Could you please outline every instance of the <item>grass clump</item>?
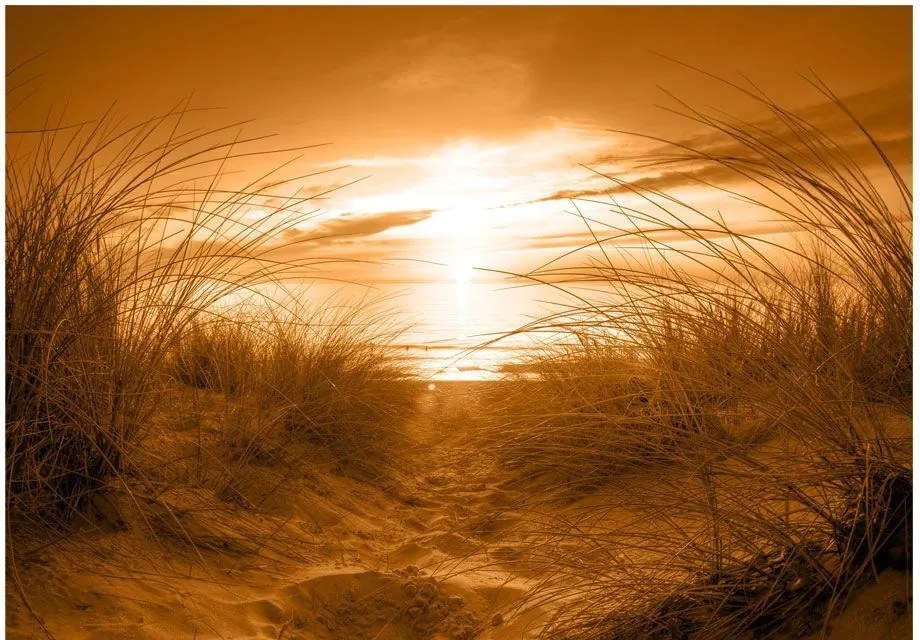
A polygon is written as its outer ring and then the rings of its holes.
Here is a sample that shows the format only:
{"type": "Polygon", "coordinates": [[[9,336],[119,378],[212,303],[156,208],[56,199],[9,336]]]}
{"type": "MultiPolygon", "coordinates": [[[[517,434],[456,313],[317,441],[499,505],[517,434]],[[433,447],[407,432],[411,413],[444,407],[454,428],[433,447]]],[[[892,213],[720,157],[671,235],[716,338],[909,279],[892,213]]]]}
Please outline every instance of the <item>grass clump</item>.
{"type": "MultiPolygon", "coordinates": [[[[558,604],[558,613],[546,635],[570,638],[718,638],[784,632],[799,635],[826,627],[833,610],[864,580],[889,566],[908,567],[912,494],[909,423],[912,394],[912,195],[884,150],[830,91],[816,83],[846,140],[846,148],[814,124],[755,92],[739,89],[768,112],[765,121],[747,123],[685,107],[687,118],[712,132],[707,144],[677,144],[646,157],[658,170],[705,168],[724,182],[702,184],[777,222],[780,236],[749,234],[670,195],[611,177],[612,222],[584,218],[595,239],[589,280],[606,285],[607,294],[589,300],[573,289],[577,304],[526,329],[575,335],[574,347],[559,350],[531,366],[530,411],[524,420],[508,419],[512,435],[495,443],[504,459],[593,479],[601,504],[578,522],[564,521],[536,555],[550,575],[533,591],[535,602],[558,604]],[[668,470],[658,464],[638,486],[621,471],[648,463],[649,449],[671,464],[668,470]]],[[[585,269],[550,265],[527,276],[561,288],[586,277],[585,269]]]]}
{"type": "Polygon", "coordinates": [[[173,375],[177,381],[185,385],[202,389],[214,389],[230,394],[244,393],[256,360],[258,346],[252,332],[239,322],[218,318],[205,322],[198,320],[191,323],[179,337],[172,358],[173,375]]]}
{"type": "Polygon", "coordinates": [[[329,299],[319,306],[305,299],[292,299],[283,309],[273,306],[218,317],[191,326],[178,342],[170,367],[175,380],[195,392],[218,395],[202,399],[198,415],[215,414],[219,432],[219,450],[210,465],[219,492],[251,505],[266,497],[257,476],[265,473],[264,466],[287,469],[296,477],[304,467],[325,463],[338,470],[352,469],[359,474],[376,478],[387,473],[404,442],[403,427],[415,404],[408,368],[396,360],[388,346],[394,335],[386,315],[372,304],[341,304],[329,299]]]}
{"type": "Polygon", "coordinates": [[[50,637],[34,596],[34,567],[46,550],[61,543],[75,561],[99,553],[100,532],[118,533],[119,546],[129,539],[130,552],[116,554],[130,574],[154,557],[204,571],[237,571],[241,563],[303,563],[316,533],[296,510],[318,502],[308,489],[322,483],[323,464],[380,470],[391,463],[401,412],[406,408],[403,372],[383,343],[389,338],[372,317],[326,305],[324,312],[304,313],[302,304],[279,295],[260,316],[244,317],[233,311],[237,300],[259,298],[316,276],[314,259],[285,259],[299,243],[309,241],[310,197],[272,172],[245,177],[259,139],[244,139],[231,128],[211,130],[195,126],[196,112],[185,107],[126,129],[108,115],[91,124],[8,135],[6,194],[6,457],[9,582],[28,612],[50,637]],[[283,483],[300,479],[286,494],[278,491],[283,483]],[[231,173],[237,187],[223,186],[231,173]],[[160,547],[148,557],[149,541],[160,547]]]}
{"type": "Polygon", "coordinates": [[[523,469],[529,474],[551,474],[580,487],[597,484],[627,470],[652,463],[665,463],[680,453],[681,442],[692,435],[697,427],[688,412],[683,412],[662,389],[654,385],[654,377],[647,365],[617,343],[582,337],[581,344],[551,349],[522,366],[512,383],[495,390],[491,401],[495,409],[485,429],[486,438],[501,454],[506,464],[523,469]],[[501,437],[493,440],[490,436],[496,424],[500,425],[501,437]]]}
{"type": "Polygon", "coordinates": [[[276,327],[264,363],[262,382],[265,400],[282,409],[281,421],[286,431],[326,447],[343,459],[358,464],[367,463],[375,458],[393,454],[404,421],[412,406],[411,388],[407,383],[410,376],[406,367],[395,362],[386,346],[391,340],[382,336],[381,318],[363,318],[354,310],[344,308],[318,313],[313,324],[282,324],[276,327]]]}
{"type": "Polygon", "coordinates": [[[6,191],[6,407],[7,508],[12,518],[45,524],[65,525],[108,481],[119,477],[155,405],[167,357],[199,316],[226,295],[284,275],[304,274],[307,263],[279,263],[272,253],[284,245],[282,232],[310,218],[301,208],[310,197],[278,194],[286,182],[266,174],[235,191],[222,188],[222,180],[238,158],[252,155],[256,139],[243,139],[230,129],[203,130],[186,123],[196,114],[184,106],[133,127],[121,127],[111,114],[85,125],[50,127],[37,133],[8,133],[6,191]],[[246,216],[254,206],[269,213],[256,220],[246,216]]]}

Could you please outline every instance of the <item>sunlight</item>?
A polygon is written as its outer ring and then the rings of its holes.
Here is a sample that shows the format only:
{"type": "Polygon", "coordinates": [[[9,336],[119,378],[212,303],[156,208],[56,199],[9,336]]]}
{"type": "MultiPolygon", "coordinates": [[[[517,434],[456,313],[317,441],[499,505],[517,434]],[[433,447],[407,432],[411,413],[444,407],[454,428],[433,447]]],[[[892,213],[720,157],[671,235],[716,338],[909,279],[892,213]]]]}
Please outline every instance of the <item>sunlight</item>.
{"type": "Polygon", "coordinates": [[[458,328],[457,340],[467,340],[468,334],[469,286],[473,278],[473,263],[468,253],[460,253],[448,263],[449,269],[455,282],[456,294],[456,321],[458,328]]]}
{"type": "Polygon", "coordinates": [[[471,282],[473,275],[473,266],[469,256],[463,255],[452,260],[448,263],[450,270],[452,276],[458,285],[463,284],[467,284],[471,282]]]}

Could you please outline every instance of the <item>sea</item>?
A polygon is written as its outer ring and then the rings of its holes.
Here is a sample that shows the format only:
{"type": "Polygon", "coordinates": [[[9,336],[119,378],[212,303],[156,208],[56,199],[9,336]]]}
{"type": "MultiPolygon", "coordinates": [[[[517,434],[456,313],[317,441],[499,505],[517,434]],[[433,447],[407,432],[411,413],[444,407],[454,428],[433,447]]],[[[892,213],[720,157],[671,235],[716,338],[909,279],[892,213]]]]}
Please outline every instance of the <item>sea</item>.
{"type": "Polygon", "coordinates": [[[325,300],[359,301],[370,309],[375,317],[384,317],[388,330],[387,342],[395,357],[404,361],[424,380],[484,380],[497,379],[517,368],[548,342],[560,339],[558,333],[538,330],[539,319],[559,310],[566,301],[565,294],[551,287],[518,285],[501,282],[461,282],[383,283],[372,287],[352,285],[310,284],[306,296],[315,304],[323,304],[325,300]]]}

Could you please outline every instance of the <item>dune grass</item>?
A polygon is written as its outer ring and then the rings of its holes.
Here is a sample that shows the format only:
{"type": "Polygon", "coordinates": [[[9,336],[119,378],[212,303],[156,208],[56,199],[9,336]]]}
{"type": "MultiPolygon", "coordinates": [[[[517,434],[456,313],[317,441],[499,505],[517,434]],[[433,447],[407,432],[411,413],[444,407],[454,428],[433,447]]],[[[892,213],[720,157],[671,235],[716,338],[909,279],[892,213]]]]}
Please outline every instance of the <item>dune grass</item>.
{"type": "Polygon", "coordinates": [[[252,175],[242,172],[265,144],[261,138],[243,138],[237,126],[213,129],[196,127],[197,111],[183,105],[164,115],[126,128],[111,114],[77,127],[50,126],[38,132],[8,134],[6,192],[6,444],[8,581],[43,632],[52,638],[20,577],[20,560],[58,540],[74,540],[83,531],[143,529],[168,555],[185,552],[208,573],[207,552],[302,562],[304,533],[296,523],[264,517],[257,507],[291,477],[303,478],[313,462],[297,442],[311,442],[336,463],[379,474],[393,462],[402,414],[409,409],[404,370],[383,344],[394,335],[379,312],[287,296],[269,300],[265,291],[287,291],[285,283],[311,281],[333,258],[285,258],[313,238],[298,230],[317,214],[310,200],[322,194],[304,193],[297,184],[309,176],[278,177],[275,171],[252,175]],[[260,317],[243,318],[232,302],[253,297],[265,301],[260,317]],[[217,426],[217,442],[205,431],[217,426]]]}
{"type": "Polygon", "coordinates": [[[170,372],[178,383],[201,389],[213,389],[232,395],[245,393],[254,369],[259,348],[256,336],[245,323],[221,317],[195,320],[178,337],[170,359],[170,372]]]}
{"type": "Polygon", "coordinates": [[[310,462],[301,458],[305,451],[297,444],[308,444],[327,452],[338,469],[350,468],[368,479],[384,476],[403,444],[403,427],[415,404],[408,367],[394,359],[387,346],[398,333],[386,309],[371,303],[348,304],[328,299],[321,304],[291,298],[283,309],[269,307],[243,314],[223,315],[193,324],[171,354],[171,373],[179,384],[220,393],[223,488],[240,497],[251,492],[244,487],[259,471],[253,464],[271,464],[297,471],[310,462]]]}
{"type": "Polygon", "coordinates": [[[779,240],[734,230],[720,215],[711,215],[673,197],[611,177],[612,220],[585,219],[595,240],[587,247],[595,256],[588,267],[547,266],[527,276],[570,291],[577,303],[522,330],[553,331],[577,337],[528,366],[531,380],[506,402],[489,441],[502,458],[532,473],[552,473],[578,492],[590,485],[595,500],[583,519],[560,521],[531,559],[546,576],[533,590],[531,604],[553,603],[557,611],[545,635],[565,638],[738,637],[750,632],[803,634],[826,626],[830,614],[864,578],[891,565],[908,567],[912,492],[909,423],[912,394],[912,195],[884,150],[830,91],[816,82],[815,87],[862,146],[844,148],[818,127],[760,94],[737,87],[767,111],[767,121],[744,123],[684,106],[687,118],[709,130],[718,142],[698,148],[675,144],[646,159],[661,170],[715,166],[726,181],[702,186],[728,195],[797,233],[779,240]],[[609,295],[588,299],[573,284],[583,279],[605,284],[609,295]],[[635,259],[635,246],[645,247],[647,264],[635,259]],[[628,471],[648,474],[639,486],[628,471]]]}
{"type": "MultiPolygon", "coordinates": [[[[235,395],[255,392],[291,395],[289,406],[299,408],[298,418],[288,414],[288,422],[321,432],[329,426],[307,426],[317,407],[310,405],[322,384],[350,385],[348,394],[355,394],[387,367],[385,355],[366,344],[367,332],[345,323],[322,330],[291,324],[276,332],[268,352],[237,325],[206,322],[227,298],[279,280],[315,276],[312,260],[280,260],[281,252],[310,239],[306,234],[284,234],[316,215],[309,200],[295,185],[303,176],[281,180],[274,171],[253,176],[231,191],[223,186],[240,161],[260,154],[261,139],[241,137],[236,126],[209,130],[193,126],[198,113],[183,105],[166,115],[125,128],[110,113],[93,123],[8,135],[6,222],[7,306],[7,510],[14,521],[63,526],[76,517],[94,494],[123,479],[122,473],[171,377],[202,388],[216,386],[235,395]]],[[[363,415],[338,427],[347,428],[366,419],[363,415]]]]}

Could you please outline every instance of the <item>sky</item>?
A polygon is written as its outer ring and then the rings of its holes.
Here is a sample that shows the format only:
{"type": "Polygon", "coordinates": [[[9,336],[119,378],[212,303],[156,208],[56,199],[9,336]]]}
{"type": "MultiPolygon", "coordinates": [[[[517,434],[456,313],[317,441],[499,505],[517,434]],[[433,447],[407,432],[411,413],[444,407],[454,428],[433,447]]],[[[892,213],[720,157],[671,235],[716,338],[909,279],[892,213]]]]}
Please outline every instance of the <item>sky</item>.
{"type": "MultiPolygon", "coordinates": [[[[255,175],[285,161],[283,175],[320,174],[301,181],[300,188],[325,195],[309,204],[318,214],[288,237],[306,239],[290,252],[316,252],[359,261],[334,267],[343,279],[401,287],[443,284],[445,300],[457,293],[453,319],[476,313],[463,291],[472,283],[499,282],[499,272],[524,273],[591,240],[584,219],[611,215],[612,176],[674,191],[679,198],[724,212],[754,233],[770,232],[763,218],[686,178],[712,179],[704,167],[688,167],[682,176],[625,164],[623,157],[660,150],[663,145],[622,132],[634,132],[704,147],[715,143],[699,125],[672,112],[677,100],[759,123],[766,115],[751,100],[691,67],[741,83],[750,82],[785,107],[800,110],[833,127],[818,92],[801,76],[816,75],[846,101],[901,166],[911,163],[912,7],[86,7],[6,7],[6,54],[8,74],[7,131],[40,128],[51,112],[64,123],[94,119],[110,107],[128,122],[164,113],[186,99],[191,106],[216,108],[197,117],[210,126],[244,122],[246,136],[273,135],[261,145],[277,149],[324,145],[284,155],[253,156],[242,169],[255,175]]],[[[489,312],[510,323],[522,306],[515,301],[514,313],[489,312]]],[[[424,300],[412,305],[424,317],[424,300]]]]}

